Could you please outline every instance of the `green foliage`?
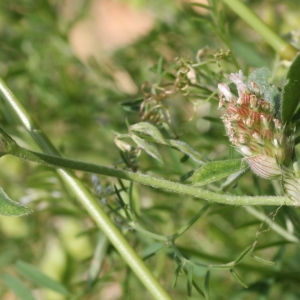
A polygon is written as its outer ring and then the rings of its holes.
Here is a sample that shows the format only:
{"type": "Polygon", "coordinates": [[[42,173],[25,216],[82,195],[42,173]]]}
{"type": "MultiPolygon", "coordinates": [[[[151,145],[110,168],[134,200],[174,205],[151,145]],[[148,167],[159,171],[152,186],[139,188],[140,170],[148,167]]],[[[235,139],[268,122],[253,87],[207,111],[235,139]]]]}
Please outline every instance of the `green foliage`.
{"type": "MultiPolygon", "coordinates": [[[[266,43],[221,1],[209,1],[208,5],[193,4],[179,7],[176,1],[120,1],[124,3],[134,3],[136,10],[149,9],[154,17],[153,25],[149,32],[125,45],[105,54],[99,47],[99,57],[82,60],[76,57],[70,43],[70,34],[83,19],[88,18],[89,1],[77,1],[72,16],[66,14],[61,1],[34,0],[0,1],[0,75],[34,119],[39,123],[50,139],[65,157],[126,170],[184,184],[203,185],[206,190],[228,197],[229,204],[231,196],[277,196],[282,192],[280,184],[255,177],[241,162],[241,156],[229,145],[218,109],[218,82],[228,82],[228,75],[241,69],[249,81],[254,81],[264,92],[264,97],[281,111],[283,122],[296,123],[299,98],[298,69],[299,55],[289,69],[277,59],[266,43]],[[130,92],[123,87],[132,82],[137,88],[130,92]],[[281,109],[279,90],[283,85],[281,109]]],[[[159,279],[171,299],[216,299],[252,299],[256,298],[281,299],[297,299],[300,293],[298,275],[300,224],[299,211],[293,207],[266,206],[251,208],[210,203],[181,194],[146,187],[130,182],[76,171],[80,182],[94,195],[95,201],[106,213],[133,247],[136,254],[144,259],[151,272],[159,279]]],[[[115,299],[153,299],[150,294],[133,273],[120,254],[99,229],[91,216],[70,192],[70,188],[52,168],[33,164],[10,156],[1,157],[0,184],[12,199],[18,199],[18,203],[11,200],[1,188],[0,213],[8,216],[32,213],[22,218],[0,217],[0,298],[6,300],[14,293],[18,298],[31,299],[37,293],[40,299],[105,299],[111,296],[110,286],[116,294],[115,299]]],[[[288,24],[299,21],[299,5],[293,1],[255,1],[247,3],[251,10],[265,12],[262,16],[274,31],[281,34],[293,29],[288,24]]],[[[3,97],[0,103],[0,125],[23,147],[40,151],[37,145],[3,97]]],[[[295,137],[299,135],[296,126],[295,137]]]]}
{"type": "Polygon", "coordinates": [[[69,295],[68,291],[64,286],[57,282],[53,280],[52,279],[41,272],[36,268],[25,262],[21,261],[17,261],[15,266],[18,271],[26,278],[31,281],[36,285],[50,289],[58,293],[65,295],[69,295]]]}
{"type": "Polygon", "coordinates": [[[300,55],[298,54],[292,63],[289,69],[285,80],[285,84],[283,88],[282,97],[282,102],[281,113],[282,119],[284,123],[289,123],[298,109],[300,98],[300,92],[299,88],[300,80],[299,78],[300,74],[300,55]]]}
{"type": "Polygon", "coordinates": [[[207,163],[199,169],[194,172],[191,178],[193,184],[199,186],[203,185],[220,180],[234,173],[241,171],[241,169],[245,169],[247,166],[246,167],[245,163],[243,167],[242,159],[232,159],[234,160],[216,161],[215,161],[207,163]]]}
{"type": "Polygon", "coordinates": [[[0,215],[11,216],[21,216],[30,213],[30,209],[24,206],[19,204],[18,202],[12,201],[4,191],[1,187],[0,189],[0,215]]]}

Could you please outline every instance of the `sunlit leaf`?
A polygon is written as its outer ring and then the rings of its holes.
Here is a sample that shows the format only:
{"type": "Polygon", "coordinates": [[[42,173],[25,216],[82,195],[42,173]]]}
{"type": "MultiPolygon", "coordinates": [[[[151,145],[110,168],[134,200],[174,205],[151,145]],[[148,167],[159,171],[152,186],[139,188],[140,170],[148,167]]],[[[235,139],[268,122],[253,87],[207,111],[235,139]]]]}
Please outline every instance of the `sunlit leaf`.
{"type": "Polygon", "coordinates": [[[7,194],[6,194],[2,188],[0,188],[0,215],[11,216],[20,216],[28,214],[32,211],[31,210],[15,201],[11,200],[7,194]]]}
{"type": "Polygon", "coordinates": [[[18,271],[25,277],[29,280],[36,284],[36,285],[47,288],[61,294],[65,295],[69,295],[68,291],[63,285],[49,277],[43,273],[35,267],[27,263],[20,260],[15,265],[18,271]]]}
{"type": "Polygon", "coordinates": [[[203,185],[220,180],[226,177],[247,167],[247,166],[242,164],[242,159],[231,159],[233,160],[215,161],[207,163],[197,170],[194,173],[191,177],[192,182],[193,184],[198,186],[203,185]]]}
{"type": "Polygon", "coordinates": [[[281,113],[282,121],[285,123],[289,122],[292,118],[299,104],[300,98],[300,54],[298,54],[292,63],[287,74],[285,84],[283,88],[282,95],[281,113]]]}

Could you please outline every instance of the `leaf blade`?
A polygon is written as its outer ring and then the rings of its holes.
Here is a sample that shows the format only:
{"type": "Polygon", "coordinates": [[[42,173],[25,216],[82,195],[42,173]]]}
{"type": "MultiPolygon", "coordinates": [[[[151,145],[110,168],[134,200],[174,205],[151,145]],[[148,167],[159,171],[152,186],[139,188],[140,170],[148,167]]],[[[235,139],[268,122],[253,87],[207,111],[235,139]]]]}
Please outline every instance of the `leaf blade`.
{"type": "Polygon", "coordinates": [[[197,170],[194,173],[191,177],[192,183],[197,186],[205,185],[212,182],[220,180],[244,168],[246,168],[247,167],[242,165],[242,159],[231,159],[233,160],[215,161],[207,163],[197,170]]]}
{"type": "Polygon", "coordinates": [[[282,95],[281,116],[283,123],[288,123],[292,118],[299,104],[300,100],[300,87],[299,89],[300,83],[300,54],[298,54],[292,63],[288,71],[286,78],[286,82],[283,88],[282,95]]]}
{"type": "Polygon", "coordinates": [[[6,194],[2,188],[0,188],[0,215],[9,216],[22,216],[30,213],[31,211],[30,209],[10,199],[8,195],[6,194]]]}
{"type": "Polygon", "coordinates": [[[1,276],[1,278],[3,283],[19,298],[25,300],[36,300],[33,296],[29,288],[24,285],[19,279],[9,274],[6,273],[1,276]]]}
{"type": "Polygon", "coordinates": [[[30,280],[37,285],[43,287],[47,288],[56,292],[67,296],[70,295],[69,291],[61,284],[58,282],[49,277],[43,273],[35,267],[23,261],[19,260],[20,261],[17,261],[15,266],[20,273],[28,279],[30,280]]]}

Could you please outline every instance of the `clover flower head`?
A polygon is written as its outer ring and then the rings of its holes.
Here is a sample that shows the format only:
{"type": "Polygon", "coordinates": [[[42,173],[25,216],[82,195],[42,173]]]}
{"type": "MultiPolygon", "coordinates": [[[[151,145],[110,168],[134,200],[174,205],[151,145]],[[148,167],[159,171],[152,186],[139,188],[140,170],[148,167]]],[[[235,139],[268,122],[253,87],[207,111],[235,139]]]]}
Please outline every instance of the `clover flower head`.
{"type": "Polygon", "coordinates": [[[238,93],[238,97],[232,92],[227,84],[221,83],[217,86],[220,92],[219,97],[219,108],[224,108],[225,112],[222,117],[226,132],[230,141],[235,147],[245,158],[254,173],[264,178],[270,179],[279,178],[282,173],[282,165],[288,164],[290,160],[293,147],[293,137],[286,134],[285,128],[280,119],[276,117],[275,109],[274,105],[265,100],[263,91],[260,91],[259,87],[254,81],[247,85],[243,80],[243,73],[240,71],[227,76],[235,85],[238,93]]]}

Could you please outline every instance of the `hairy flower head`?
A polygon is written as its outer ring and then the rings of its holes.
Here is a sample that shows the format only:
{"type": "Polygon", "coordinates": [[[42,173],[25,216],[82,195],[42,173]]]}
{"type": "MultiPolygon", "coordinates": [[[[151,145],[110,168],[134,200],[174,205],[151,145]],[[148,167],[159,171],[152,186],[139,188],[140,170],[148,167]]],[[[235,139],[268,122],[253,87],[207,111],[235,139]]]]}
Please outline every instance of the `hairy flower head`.
{"type": "Polygon", "coordinates": [[[239,73],[234,73],[229,75],[229,79],[236,85],[238,96],[232,93],[228,85],[221,82],[218,86],[220,92],[219,101],[219,108],[224,108],[225,112],[222,117],[229,140],[235,147],[245,158],[254,173],[262,177],[269,179],[279,178],[282,174],[282,165],[286,165],[290,162],[293,146],[293,137],[286,134],[285,128],[280,119],[276,117],[275,108],[273,104],[265,100],[264,93],[255,82],[245,83],[243,79],[243,74],[240,70],[239,73]]]}

